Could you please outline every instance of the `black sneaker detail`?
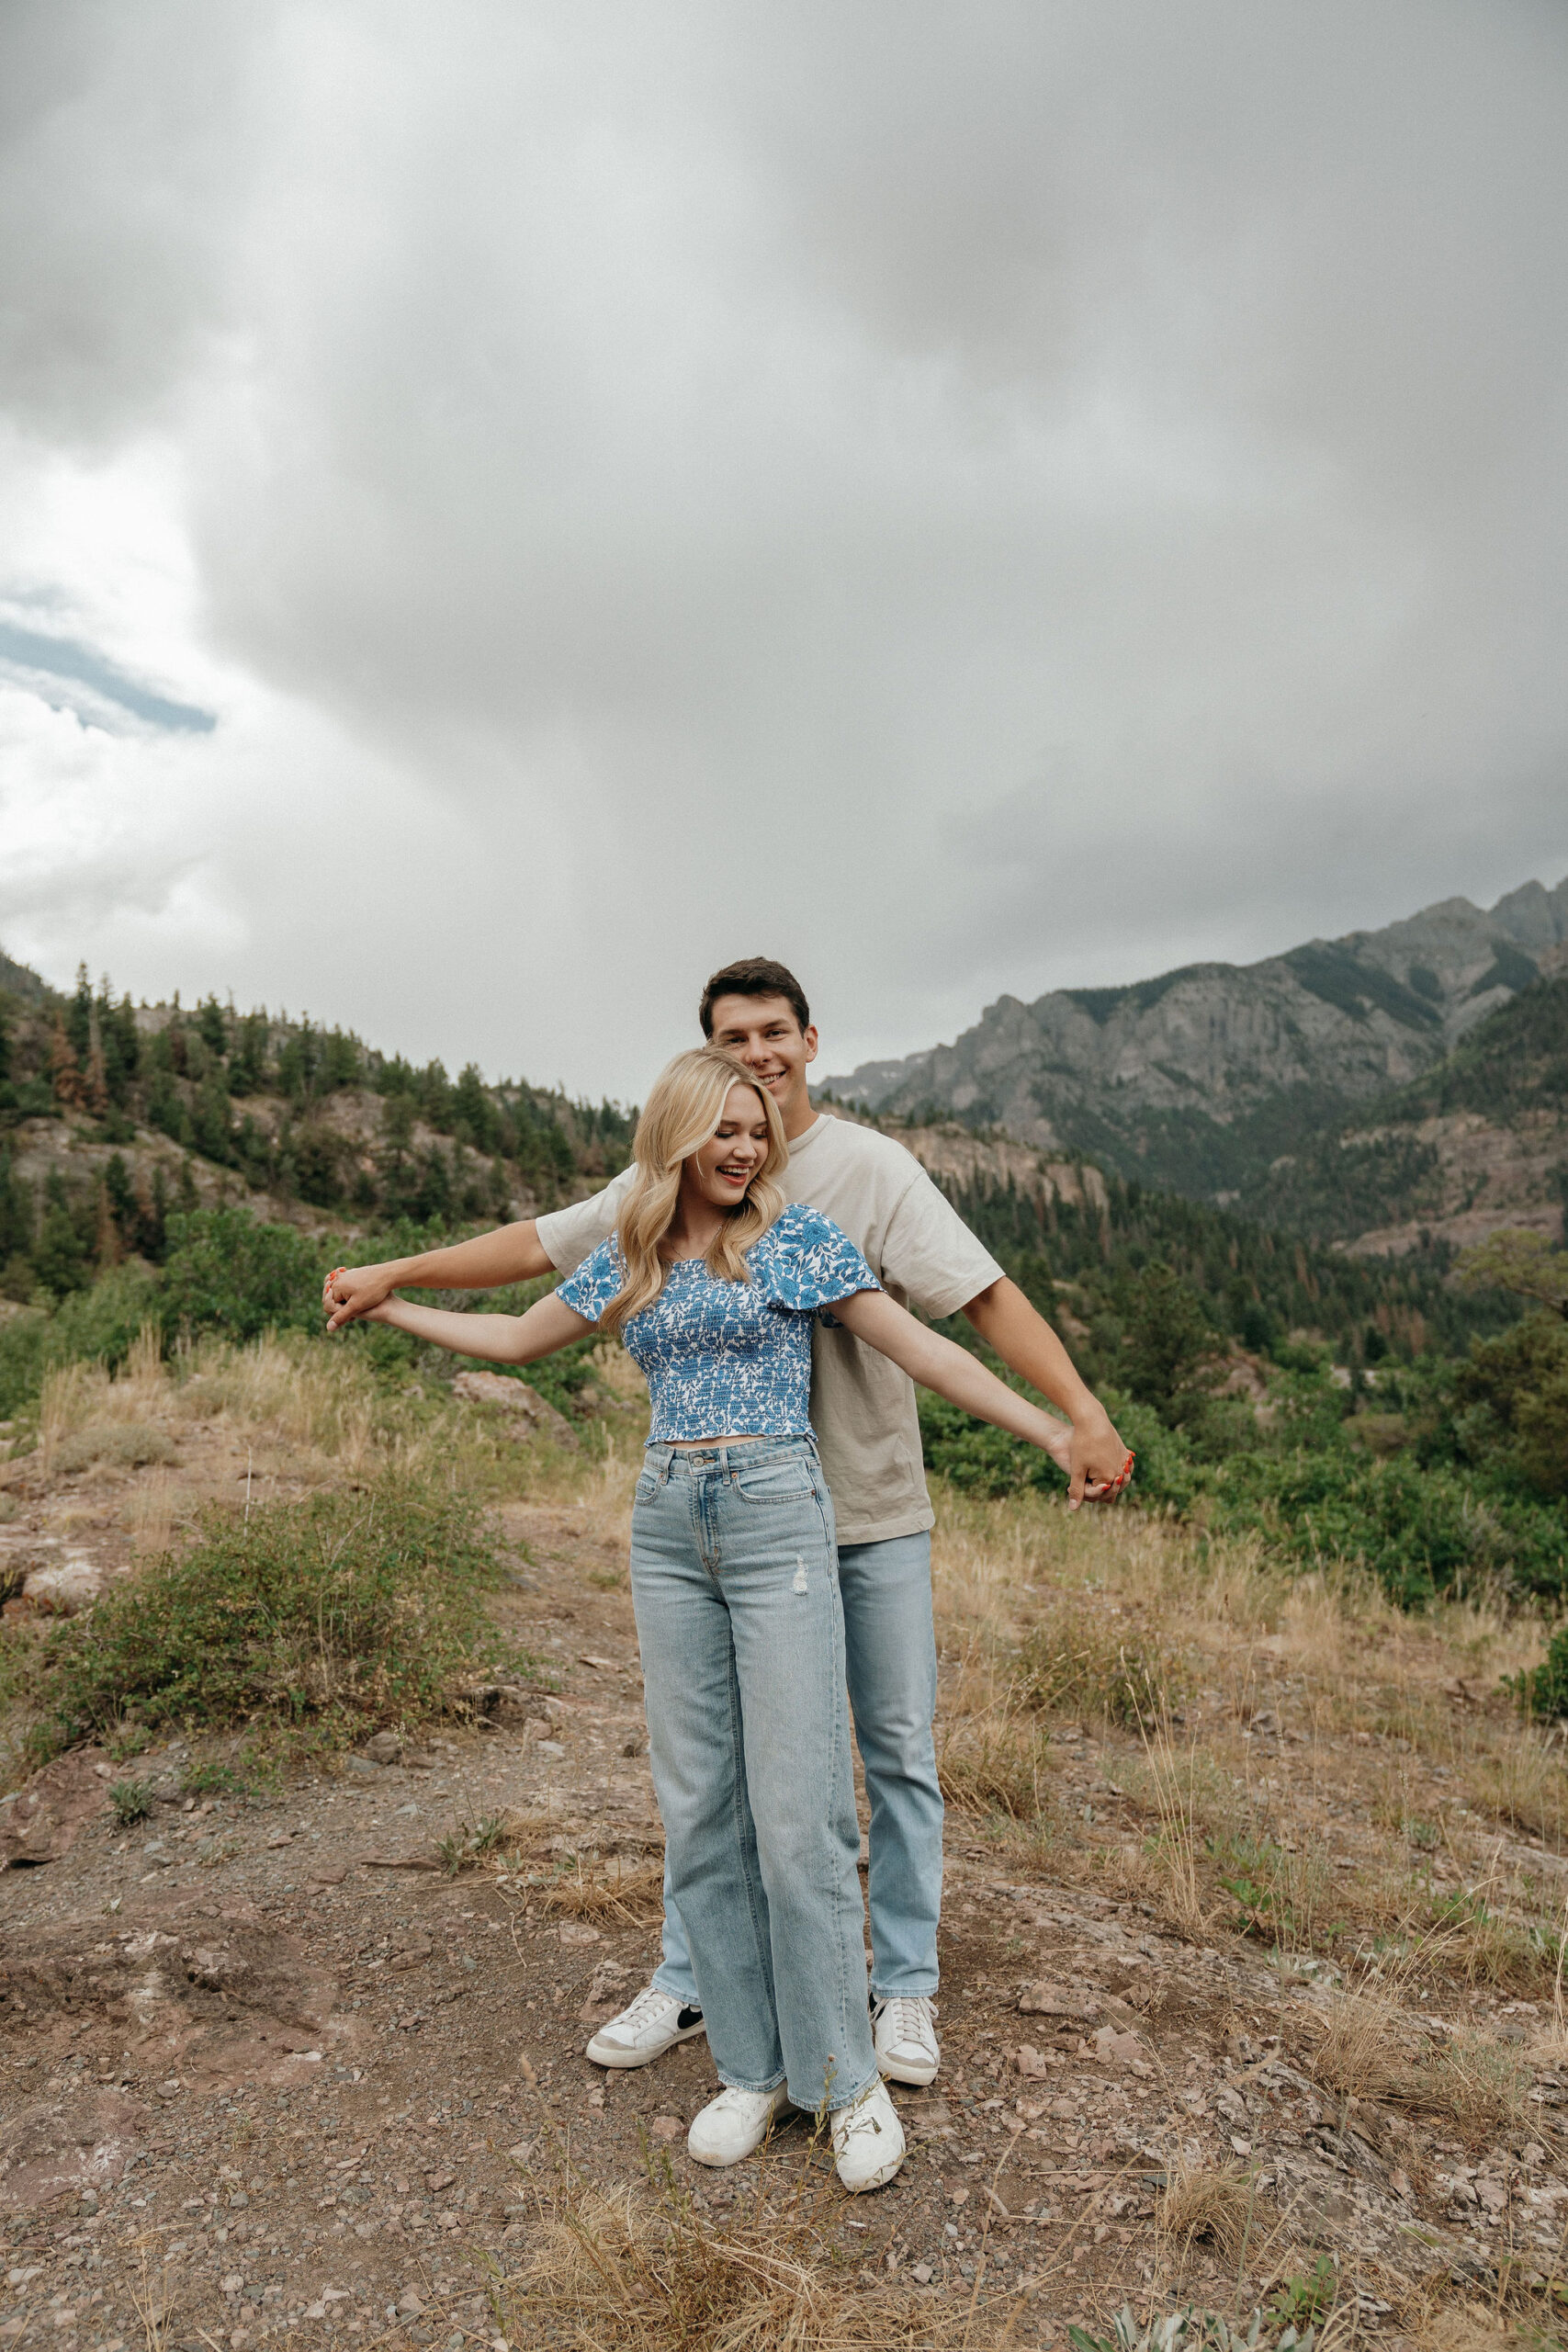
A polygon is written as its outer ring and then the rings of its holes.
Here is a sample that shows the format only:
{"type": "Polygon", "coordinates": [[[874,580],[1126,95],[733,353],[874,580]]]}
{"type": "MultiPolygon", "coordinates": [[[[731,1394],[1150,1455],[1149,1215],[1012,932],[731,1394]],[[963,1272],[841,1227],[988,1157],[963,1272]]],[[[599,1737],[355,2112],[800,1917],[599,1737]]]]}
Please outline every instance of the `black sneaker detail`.
{"type": "Polygon", "coordinates": [[[703,2012],[698,2008],[686,2006],[681,2008],[677,2020],[678,2030],[684,2031],[695,2026],[703,2021],[703,2012]]]}

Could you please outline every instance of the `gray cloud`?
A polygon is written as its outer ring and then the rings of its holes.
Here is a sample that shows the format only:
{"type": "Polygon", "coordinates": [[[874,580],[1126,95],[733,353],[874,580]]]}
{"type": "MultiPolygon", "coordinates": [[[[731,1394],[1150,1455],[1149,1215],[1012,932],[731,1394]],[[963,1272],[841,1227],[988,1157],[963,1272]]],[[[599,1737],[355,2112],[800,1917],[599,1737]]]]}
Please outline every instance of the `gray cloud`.
{"type": "MultiPolygon", "coordinates": [[[[1122,980],[1201,956],[1246,956],[1568,865],[1563,670],[1568,26],[1556,7],[1426,0],[1284,12],[1231,5],[800,8],[325,5],[86,6],[50,0],[0,25],[0,396],[27,463],[108,464],[152,440],[174,454],[194,588],[156,672],[219,708],[200,862],[149,927],[172,833],[125,842],[125,910],[101,928],[128,980],[305,999],[394,1043],[630,1092],[684,1032],[704,970],[756,943],[798,960],[830,1026],[833,1066],[949,1036],[998,990],[1122,980]]],[[[48,842],[0,923],[67,970],[83,945],[45,911],[48,842]]],[[[92,547],[73,543],[73,611],[91,604],[92,547]]],[[[62,752],[39,736],[27,772],[42,796],[62,752]]],[[[188,751],[149,790],[191,791],[188,751]]]]}

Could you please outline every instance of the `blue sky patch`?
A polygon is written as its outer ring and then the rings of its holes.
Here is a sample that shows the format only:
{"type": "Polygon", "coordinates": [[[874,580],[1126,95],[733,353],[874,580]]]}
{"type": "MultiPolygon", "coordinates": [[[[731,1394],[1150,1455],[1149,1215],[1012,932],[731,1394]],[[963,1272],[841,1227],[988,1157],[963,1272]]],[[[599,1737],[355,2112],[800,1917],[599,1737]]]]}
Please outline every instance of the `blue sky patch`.
{"type": "Polygon", "coordinates": [[[117,710],[153,727],[174,731],[211,732],[217,725],[215,714],[156,695],[137,683],[94,649],[73,639],[39,633],[0,619],[0,677],[28,688],[55,707],[71,708],[86,720],[101,724],[117,710]]]}

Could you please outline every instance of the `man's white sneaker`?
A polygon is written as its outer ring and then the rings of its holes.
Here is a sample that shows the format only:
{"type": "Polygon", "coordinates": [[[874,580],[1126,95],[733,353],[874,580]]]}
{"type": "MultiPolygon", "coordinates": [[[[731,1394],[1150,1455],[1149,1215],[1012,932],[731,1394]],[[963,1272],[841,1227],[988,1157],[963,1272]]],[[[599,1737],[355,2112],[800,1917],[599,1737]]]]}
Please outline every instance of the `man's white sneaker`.
{"type": "Polygon", "coordinates": [[[783,2083],[767,2092],[753,2092],[732,2087],[725,2089],[698,2113],[688,2131],[687,2150],[694,2161],[721,2168],[740,2163],[761,2144],[777,2116],[791,2104],[783,2083]]]}
{"type": "Polygon", "coordinates": [[[850,2105],[831,2114],[831,2140],[838,2177],[847,2191],[857,2193],[879,2188],[894,2177],[903,2163],[907,2146],[902,2127],[885,2084],[879,2079],[850,2105]]]}
{"type": "Polygon", "coordinates": [[[934,2030],[935,2000],[926,1996],[893,1996],[878,2005],[874,2015],[875,2052],[880,2074],[886,2078],[919,2087],[932,2083],[940,2066],[941,2051],[934,2030]]]}
{"type": "Polygon", "coordinates": [[[686,2006],[654,1984],[648,1985],[625,2008],[598,2030],[586,2047],[585,2056],[593,2064],[609,2069],[632,2069],[649,2064],[673,2046],[705,2032],[702,2011],[686,2006]]]}

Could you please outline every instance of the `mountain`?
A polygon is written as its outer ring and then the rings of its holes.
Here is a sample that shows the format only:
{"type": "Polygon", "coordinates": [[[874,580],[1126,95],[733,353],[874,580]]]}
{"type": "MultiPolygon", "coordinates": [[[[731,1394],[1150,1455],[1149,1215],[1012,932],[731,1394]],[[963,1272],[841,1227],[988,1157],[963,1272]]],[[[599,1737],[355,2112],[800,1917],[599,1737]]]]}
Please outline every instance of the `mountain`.
{"type": "Polygon", "coordinates": [[[1475,1028],[1556,968],[1568,948],[1568,877],[1551,891],[1532,880],[1483,910],[1457,897],[1381,930],[1315,940],[1251,966],[1197,964],[1122,988],[1055,990],[1029,1004],[1003,996],[953,1044],[824,1080],[818,1091],[879,1114],[925,1122],[955,1118],[971,1127],[992,1127],[1047,1153],[1092,1158],[1118,1172],[1191,1195],[1251,1204],[1268,1193],[1271,1169],[1345,1129],[1359,1113],[1442,1066],[1475,1028]]]}

